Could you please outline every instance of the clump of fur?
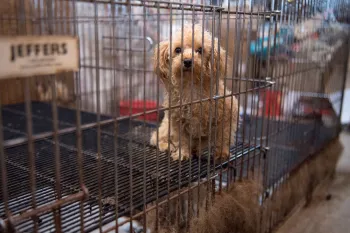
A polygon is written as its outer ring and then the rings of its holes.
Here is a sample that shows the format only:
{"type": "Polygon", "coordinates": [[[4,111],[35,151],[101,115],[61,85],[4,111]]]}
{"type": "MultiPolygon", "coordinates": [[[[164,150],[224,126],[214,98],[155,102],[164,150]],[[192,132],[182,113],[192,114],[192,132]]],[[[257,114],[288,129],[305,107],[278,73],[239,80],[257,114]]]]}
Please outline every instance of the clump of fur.
{"type": "MultiPolygon", "coordinates": [[[[157,213],[155,209],[154,209],[147,213],[147,226],[151,232],[156,232],[156,228],[160,233],[171,233],[186,232],[186,228],[189,224],[188,220],[197,216],[198,211],[201,215],[204,211],[204,207],[208,197],[207,182],[199,184],[198,186],[196,182],[190,186],[190,190],[186,193],[183,192],[189,189],[187,187],[171,193],[167,196],[159,199],[159,203],[160,202],[166,201],[167,203],[158,206],[158,222],[157,219],[157,213]],[[175,197],[178,193],[183,193],[179,196],[175,197]]],[[[154,205],[157,203],[152,203],[147,206],[149,207],[154,205]]],[[[213,195],[210,192],[209,195],[213,195]]]]}
{"type": "MultiPolygon", "coordinates": [[[[258,200],[261,189],[261,183],[251,179],[245,179],[241,180],[231,184],[229,190],[223,190],[220,194],[218,193],[214,196],[210,193],[208,198],[207,183],[204,183],[177,198],[171,200],[167,203],[158,207],[158,226],[156,222],[156,209],[147,213],[147,226],[151,232],[170,233],[185,233],[189,232],[194,233],[226,233],[235,232],[250,233],[255,232],[258,228],[260,207],[258,200]],[[191,200],[190,211],[188,208],[191,200]],[[208,209],[206,209],[206,204],[209,204],[208,209]],[[236,231],[231,230],[236,228],[236,231]]],[[[172,197],[178,192],[174,192],[168,198],[172,197]]]]}
{"type": "Polygon", "coordinates": [[[233,183],[227,192],[222,192],[222,194],[216,196],[215,202],[204,215],[199,218],[193,220],[190,232],[201,233],[229,233],[233,232],[248,233],[252,233],[257,231],[259,224],[259,214],[261,206],[259,204],[259,194],[261,191],[261,185],[255,180],[244,179],[244,180],[233,183]]]}

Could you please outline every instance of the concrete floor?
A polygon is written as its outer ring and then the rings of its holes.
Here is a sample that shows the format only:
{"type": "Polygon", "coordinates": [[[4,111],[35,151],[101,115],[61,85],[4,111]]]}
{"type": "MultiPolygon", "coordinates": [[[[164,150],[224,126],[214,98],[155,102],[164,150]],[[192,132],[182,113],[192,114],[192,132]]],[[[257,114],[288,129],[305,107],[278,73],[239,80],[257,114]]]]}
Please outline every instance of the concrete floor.
{"type": "Polygon", "coordinates": [[[321,189],[316,193],[313,201],[309,207],[301,209],[293,214],[281,227],[276,233],[349,233],[350,231],[350,133],[344,132],[339,136],[344,148],[336,169],[336,175],[333,181],[321,189]],[[326,201],[326,196],[330,194],[332,199],[326,201]]]}

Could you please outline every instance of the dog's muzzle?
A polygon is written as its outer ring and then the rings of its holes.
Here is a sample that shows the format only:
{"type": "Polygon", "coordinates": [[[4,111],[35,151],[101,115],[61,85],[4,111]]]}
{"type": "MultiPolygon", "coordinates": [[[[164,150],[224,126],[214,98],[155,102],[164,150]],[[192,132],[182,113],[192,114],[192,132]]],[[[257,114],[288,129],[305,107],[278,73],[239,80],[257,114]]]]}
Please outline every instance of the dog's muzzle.
{"type": "Polygon", "coordinates": [[[184,59],[183,63],[185,68],[191,68],[192,64],[192,59],[184,59]]]}

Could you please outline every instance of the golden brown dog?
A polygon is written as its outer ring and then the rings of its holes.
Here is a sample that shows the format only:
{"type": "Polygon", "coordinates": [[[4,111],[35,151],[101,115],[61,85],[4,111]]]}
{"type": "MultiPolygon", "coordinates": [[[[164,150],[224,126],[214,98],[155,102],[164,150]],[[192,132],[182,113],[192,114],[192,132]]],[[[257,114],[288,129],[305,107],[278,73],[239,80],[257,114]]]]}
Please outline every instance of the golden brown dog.
{"type": "Polygon", "coordinates": [[[200,155],[203,149],[214,146],[215,157],[225,159],[229,158],[229,148],[233,141],[237,126],[238,114],[238,108],[237,101],[224,86],[224,80],[226,63],[226,54],[224,49],[218,46],[218,42],[217,38],[213,38],[211,34],[203,29],[201,25],[188,25],[181,29],[174,35],[172,42],[166,41],[161,42],[155,51],[154,58],[154,69],[157,75],[165,85],[165,100],[163,104],[165,108],[171,108],[166,110],[157,135],[157,131],[153,132],[151,138],[151,145],[158,146],[160,151],[166,151],[170,150],[172,159],[188,159],[192,152],[196,152],[200,155]]]}

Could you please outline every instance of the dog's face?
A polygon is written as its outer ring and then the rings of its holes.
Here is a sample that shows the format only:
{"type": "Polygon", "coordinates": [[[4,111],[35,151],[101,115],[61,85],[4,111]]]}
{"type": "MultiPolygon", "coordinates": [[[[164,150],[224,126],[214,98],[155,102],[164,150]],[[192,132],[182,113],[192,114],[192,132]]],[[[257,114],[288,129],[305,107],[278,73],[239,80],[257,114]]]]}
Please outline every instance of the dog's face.
{"type": "Polygon", "coordinates": [[[184,82],[193,79],[194,81],[199,80],[201,77],[206,78],[224,77],[225,59],[225,52],[223,48],[218,49],[218,42],[216,38],[214,39],[211,34],[203,29],[201,25],[195,25],[192,29],[192,25],[188,25],[176,32],[173,37],[171,47],[169,41],[164,41],[159,44],[159,49],[156,47],[154,59],[154,67],[157,74],[164,82],[168,82],[168,77],[172,76],[172,82],[178,82],[182,77],[184,82]],[[171,68],[171,75],[170,72],[170,66],[171,68]]]}
{"type": "MultiPolygon", "coordinates": [[[[193,69],[194,77],[200,75],[201,67],[205,73],[206,69],[210,63],[211,53],[211,41],[210,34],[206,30],[203,34],[203,29],[199,25],[195,25],[193,31],[192,26],[185,26],[183,29],[183,34],[181,30],[177,32],[173,38],[172,45],[171,47],[172,51],[169,51],[169,57],[171,56],[172,69],[175,77],[181,77],[181,71],[184,78],[191,77],[191,73],[193,69]]],[[[170,45],[168,49],[170,50],[170,45]]]]}

